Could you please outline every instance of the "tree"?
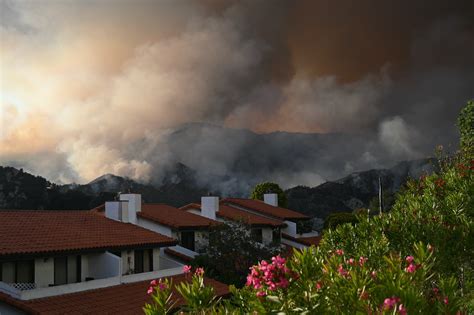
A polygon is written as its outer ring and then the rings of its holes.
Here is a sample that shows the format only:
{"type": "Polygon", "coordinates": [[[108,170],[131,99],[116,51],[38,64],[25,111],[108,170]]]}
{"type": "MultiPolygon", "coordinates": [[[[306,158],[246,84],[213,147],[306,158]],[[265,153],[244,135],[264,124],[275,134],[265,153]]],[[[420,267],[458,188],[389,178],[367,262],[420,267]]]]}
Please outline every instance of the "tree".
{"type": "Polygon", "coordinates": [[[278,194],[278,206],[286,208],[288,205],[287,196],[278,184],[270,182],[265,182],[256,185],[253,190],[250,197],[252,199],[259,200],[263,200],[264,198],[264,194],[269,193],[274,193],[278,194]]]}
{"type": "Polygon", "coordinates": [[[325,221],[324,225],[324,229],[334,229],[338,226],[342,224],[350,223],[353,224],[357,223],[359,221],[356,215],[351,213],[345,212],[341,212],[337,213],[333,213],[328,216],[325,221]]]}
{"type": "Polygon", "coordinates": [[[270,258],[281,250],[280,246],[271,244],[265,245],[254,241],[249,232],[251,227],[241,222],[227,222],[229,223],[211,228],[209,234],[208,245],[203,250],[203,254],[196,257],[191,264],[196,267],[204,267],[208,276],[225,283],[240,286],[244,285],[249,268],[261,260],[270,258]]]}
{"type": "Polygon", "coordinates": [[[467,102],[466,106],[462,109],[458,118],[458,125],[460,133],[460,147],[467,159],[471,159],[474,158],[474,99],[467,102]]]}

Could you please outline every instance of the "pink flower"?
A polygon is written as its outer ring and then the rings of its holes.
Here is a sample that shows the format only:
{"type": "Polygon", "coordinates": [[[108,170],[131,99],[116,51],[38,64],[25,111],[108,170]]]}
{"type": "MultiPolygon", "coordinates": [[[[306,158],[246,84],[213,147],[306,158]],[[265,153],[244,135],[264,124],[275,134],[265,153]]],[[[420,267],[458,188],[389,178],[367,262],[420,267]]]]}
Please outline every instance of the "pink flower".
{"type": "Polygon", "coordinates": [[[264,291],[258,291],[256,295],[258,296],[256,297],[262,297],[266,296],[266,292],[264,291]]]}
{"type": "Polygon", "coordinates": [[[344,255],[344,251],[341,249],[337,249],[336,252],[336,254],[340,256],[344,255]]]}
{"type": "Polygon", "coordinates": [[[338,269],[338,273],[342,276],[344,277],[348,275],[348,272],[344,269],[342,265],[339,265],[338,269]]]}
{"type": "Polygon", "coordinates": [[[183,272],[186,274],[190,273],[192,269],[192,267],[188,265],[184,265],[186,266],[183,266],[183,272]]]}
{"type": "Polygon", "coordinates": [[[376,271],[372,271],[371,274],[371,276],[374,280],[377,276],[377,272],[376,271]]]}
{"type": "Polygon", "coordinates": [[[197,268],[195,271],[195,275],[199,276],[203,276],[204,274],[204,269],[201,267],[197,268]]]}
{"type": "Polygon", "coordinates": [[[385,310],[389,310],[393,308],[396,304],[400,302],[400,299],[398,297],[392,296],[391,298],[387,298],[384,300],[383,307],[385,310]]]}
{"type": "Polygon", "coordinates": [[[278,255],[274,257],[272,257],[272,261],[274,264],[282,266],[283,265],[286,263],[286,260],[279,255],[278,255]]]}
{"type": "Polygon", "coordinates": [[[405,259],[408,264],[410,264],[414,261],[414,257],[412,256],[407,256],[405,259]]]}
{"type": "Polygon", "coordinates": [[[412,263],[407,267],[406,266],[405,271],[409,273],[414,273],[420,266],[421,265],[416,265],[412,263]]]}
{"type": "Polygon", "coordinates": [[[350,265],[354,265],[355,264],[355,260],[352,258],[351,258],[346,262],[350,265]]]}
{"type": "Polygon", "coordinates": [[[368,258],[361,256],[359,259],[359,264],[361,267],[365,264],[368,259],[368,258]]]}
{"type": "Polygon", "coordinates": [[[156,280],[152,280],[150,283],[151,286],[156,286],[157,285],[157,281],[156,280]]]}
{"type": "Polygon", "coordinates": [[[162,291],[168,288],[167,284],[165,283],[160,282],[159,285],[159,289],[162,291]]]}
{"type": "Polygon", "coordinates": [[[407,311],[405,307],[404,308],[403,304],[400,304],[398,308],[398,313],[402,315],[407,315],[407,311]]]}
{"type": "Polygon", "coordinates": [[[147,294],[150,295],[153,293],[154,289],[153,287],[149,287],[147,291],[147,294]]]}
{"type": "Polygon", "coordinates": [[[322,284],[319,280],[316,284],[316,286],[317,290],[321,290],[322,286],[322,284]]]}
{"type": "Polygon", "coordinates": [[[446,305],[448,305],[449,301],[448,297],[446,295],[443,300],[443,303],[446,305]]]}

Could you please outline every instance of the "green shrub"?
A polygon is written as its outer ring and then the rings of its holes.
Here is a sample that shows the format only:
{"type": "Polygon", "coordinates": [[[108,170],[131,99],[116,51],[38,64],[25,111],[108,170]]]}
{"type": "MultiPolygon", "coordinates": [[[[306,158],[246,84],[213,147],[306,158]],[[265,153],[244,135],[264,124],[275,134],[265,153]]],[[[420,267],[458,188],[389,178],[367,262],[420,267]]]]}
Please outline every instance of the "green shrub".
{"type": "Polygon", "coordinates": [[[288,205],[288,203],[286,195],[283,190],[282,190],[278,184],[270,182],[265,182],[256,185],[251,193],[250,198],[252,199],[259,200],[263,200],[264,198],[264,194],[269,193],[274,193],[278,194],[278,206],[286,208],[288,205]]]}
{"type": "Polygon", "coordinates": [[[334,229],[338,226],[342,224],[350,223],[353,224],[357,223],[359,221],[356,215],[351,213],[343,212],[339,212],[337,213],[331,213],[326,219],[324,223],[324,229],[334,229]]]}

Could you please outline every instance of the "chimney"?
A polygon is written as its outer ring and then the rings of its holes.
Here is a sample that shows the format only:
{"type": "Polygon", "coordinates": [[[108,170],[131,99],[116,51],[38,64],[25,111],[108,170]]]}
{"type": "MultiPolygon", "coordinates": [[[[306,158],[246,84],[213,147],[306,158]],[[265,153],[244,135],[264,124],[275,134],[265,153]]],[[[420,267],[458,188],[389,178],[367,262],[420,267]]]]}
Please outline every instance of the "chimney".
{"type": "Polygon", "coordinates": [[[264,203],[277,207],[278,205],[278,194],[274,193],[267,193],[265,194],[264,195],[264,203]]]}
{"type": "Polygon", "coordinates": [[[206,196],[201,198],[201,215],[210,219],[216,220],[216,212],[218,211],[219,207],[219,197],[215,196],[206,196]]]}
{"type": "Polygon", "coordinates": [[[137,212],[141,212],[141,194],[133,194],[129,193],[131,194],[120,194],[120,201],[128,201],[128,211],[127,211],[125,216],[122,221],[125,222],[135,224],[137,223],[137,212]]]}
{"type": "Polygon", "coordinates": [[[107,201],[105,204],[105,215],[106,217],[114,220],[123,222],[123,218],[128,216],[128,202],[126,201],[107,201]]]}

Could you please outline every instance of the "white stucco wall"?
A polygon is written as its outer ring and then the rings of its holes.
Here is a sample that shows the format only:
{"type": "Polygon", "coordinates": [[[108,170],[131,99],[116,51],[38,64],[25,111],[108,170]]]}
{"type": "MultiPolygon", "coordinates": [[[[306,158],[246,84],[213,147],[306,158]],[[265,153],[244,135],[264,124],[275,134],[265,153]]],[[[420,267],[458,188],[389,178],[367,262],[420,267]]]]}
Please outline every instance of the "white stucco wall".
{"type": "Polygon", "coordinates": [[[121,255],[122,263],[122,275],[129,274],[133,273],[134,269],[134,251],[122,251],[121,255]]]}
{"type": "Polygon", "coordinates": [[[37,287],[47,287],[51,284],[54,284],[54,258],[38,258],[34,260],[35,268],[35,282],[37,287]]]}
{"type": "Polygon", "coordinates": [[[153,271],[157,271],[160,270],[161,266],[160,265],[160,253],[161,249],[159,248],[154,248],[153,251],[153,271]]]}
{"type": "Polygon", "coordinates": [[[149,220],[145,219],[139,217],[137,220],[137,225],[138,225],[144,228],[161,234],[170,237],[172,237],[172,230],[171,228],[157,223],[149,220]]]}
{"type": "Polygon", "coordinates": [[[118,276],[120,272],[120,258],[110,253],[106,252],[105,253],[93,254],[89,255],[88,262],[89,266],[88,267],[88,276],[97,279],[101,279],[118,276]]]}
{"type": "Polygon", "coordinates": [[[282,232],[287,234],[293,237],[296,237],[297,235],[297,224],[293,222],[289,221],[284,221],[287,225],[288,226],[284,228],[283,227],[282,232]]]}
{"type": "Polygon", "coordinates": [[[86,280],[85,279],[88,277],[89,272],[88,259],[88,255],[81,255],[81,282],[86,280]]]}

